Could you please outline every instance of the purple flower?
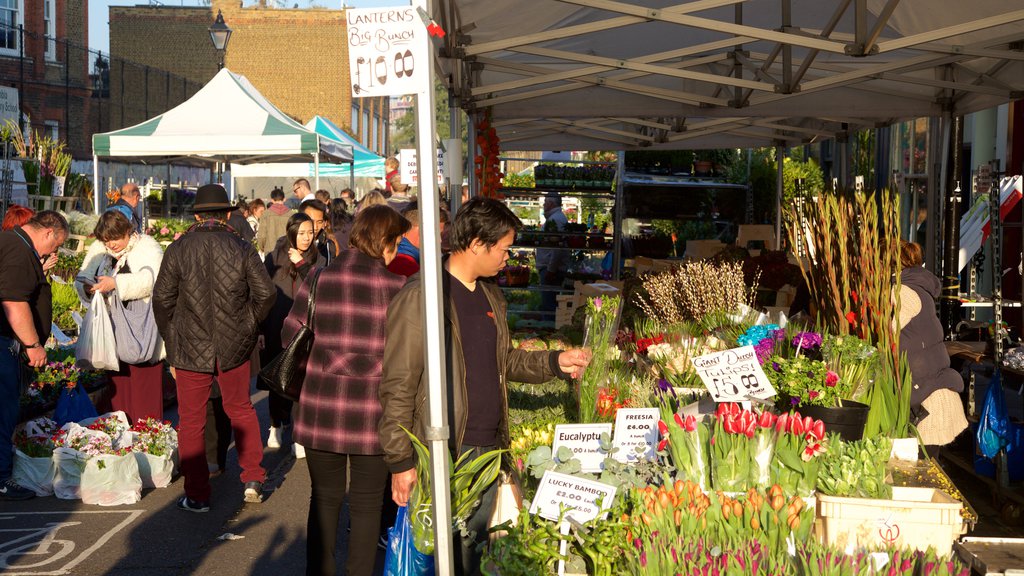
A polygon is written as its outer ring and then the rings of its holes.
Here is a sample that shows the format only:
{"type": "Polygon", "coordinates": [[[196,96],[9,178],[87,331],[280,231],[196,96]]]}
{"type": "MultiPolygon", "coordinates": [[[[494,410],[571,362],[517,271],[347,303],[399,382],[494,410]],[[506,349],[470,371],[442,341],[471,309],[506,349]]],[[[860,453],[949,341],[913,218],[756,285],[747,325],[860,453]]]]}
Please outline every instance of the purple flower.
{"type": "Polygon", "coordinates": [[[822,343],[822,338],[820,334],[813,332],[800,332],[792,339],[792,345],[801,348],[811,348],[820,347],[822,343]]]}
{"type": "Polygon", "coordinates": [[[778,363],[778,362],[773,361],[772,364],[772,369],[776,371],[777,372],[781,372],[781,369],[779,364],[778,363]]]}
{"type": "Polygon", "coordinates": [[[799,404],[799,399],[794,397],[793,397],[790,399],[791,405],[795,406],[799,404]]]}
{"type": "Polygon", "coordinates": [[[593,299],[593,303],[595,311],[600,311],[602,307],[603,302],[601,297],[597,297],[593,299]]]}

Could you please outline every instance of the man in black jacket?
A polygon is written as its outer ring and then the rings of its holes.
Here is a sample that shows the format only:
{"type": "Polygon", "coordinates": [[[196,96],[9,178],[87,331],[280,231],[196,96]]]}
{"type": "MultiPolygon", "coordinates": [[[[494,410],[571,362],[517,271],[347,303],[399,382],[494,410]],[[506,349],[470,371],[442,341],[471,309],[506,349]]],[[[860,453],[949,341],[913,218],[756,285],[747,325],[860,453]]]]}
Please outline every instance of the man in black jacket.
{"type": "Polygon", "coordinates": [[[254,248],[225,224],[228,214],[236,208],[229,203],[226,191],[220,185],[210,184],[198,189],[194,210],[202,220],[167,248],[152,298],[155,318],[166,345],[168,363],[175,368],[180,423],[179,447],[186,494],[178,503],[179,508],[195,512],[208,512],[210,496],[209,472],[204,447],[206,408],[214,376],[220,387],[224,409],[231,421],[238,449],[246,502],[261,502],[265,470],[261,467],[262,445],[257,417],[250,401],[250,358],[256,344],[258,327],[273,305],[277,294],[254,248]]]}

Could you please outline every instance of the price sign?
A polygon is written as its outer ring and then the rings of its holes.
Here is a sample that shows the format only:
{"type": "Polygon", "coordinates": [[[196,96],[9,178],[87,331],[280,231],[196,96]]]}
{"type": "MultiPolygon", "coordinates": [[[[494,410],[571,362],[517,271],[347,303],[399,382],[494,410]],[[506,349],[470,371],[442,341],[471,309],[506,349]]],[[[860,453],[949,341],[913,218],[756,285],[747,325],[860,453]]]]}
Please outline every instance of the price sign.
{"type": "MultiPolygon", "coordinates": [[[[400,168],[400,181],[404,184],[412,186],[418,186],[418,158],[416,149],[400,149],[398,157],[400,168]]],[[[438,184],[443,184],[444,180],[445,154],[443,150],[437,148],[437,170],[438,184]]]]}
{"type": "Polygon", "coordinates": [[[599,424],[586,424],[556,425],[552,449],[553,454],[557,454],[558,450],[563,446],[572,451],[574,458],[580,461],[582,472],[600,472],[607,453],[600,446],[601,434],[611,435],[613,426],[609,423],[601,423],[599,424]]]}
{"type": "Polygon", "coordinates": [[[754,398],[765,399],[774,396],[776,392],[762,369],[753,346],[746,346],[696,357],[692,362],[698,374],[714,400],[718,402],[731,402],[747,400],[754,398]]]}
{"type": "Polygon", "coordinates": [[[582,523],[601,516],[611,506],[617,488],[602,483],[548,470],[543,475],[530,509],[530,513],[557,522],[563,506],[570,509],[566,514],[567,519],[582,523]]]}
{"type": "Polygon", "coordinates": [[[619,449],[613,453],[613,458],[624,463],[635,462],[640,459],[645,458],[651,460],[656,459],[656,446],[659,439],[658,424],[660,417],[659,408],[620,408],[617,412],[614,427],[613,447],[619,449]],[[642,448],[644,452],[638,452],[637,448],[642,448]]]}
{"type": "Polygon", "coordinates": [[[350,77],[353,97],[395,96],[422,92],[424,88],[428,68],[432,63],[430,57],[428,32],[416,9],[410,5],[388,8],[346,9],[348,46],[350,65],[350,77]]]}

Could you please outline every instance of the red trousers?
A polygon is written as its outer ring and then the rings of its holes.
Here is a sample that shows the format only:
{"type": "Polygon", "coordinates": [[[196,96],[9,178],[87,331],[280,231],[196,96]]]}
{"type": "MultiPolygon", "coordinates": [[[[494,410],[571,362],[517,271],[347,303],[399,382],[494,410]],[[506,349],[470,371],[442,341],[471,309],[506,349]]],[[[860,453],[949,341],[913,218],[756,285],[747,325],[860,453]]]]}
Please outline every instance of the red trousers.
{"type": "Polygon", "coordinates": [[[254,481],[264,482],[266,473],[261,464],[263,449],[258,420],[250,399],[250,367],[248,361],[232,369],[211,374],[194,372],[178,368],[176,372],[179,418],[179,451],[186,495],[192,500],[208,502],[210,498],[209,470],[205,450],[205,431],[207,404],[215,375],[221,391],[223,407],[231,422],[241,467],[241,479],[243,483],[254,481]]]}
{"type": "Polygon", "coordinates": [[[159,420],[163,420],[163,363],[159,362],[152,365],[134,365],[122,363],[118,372],[110,372],[112,393],[110,400],[112,410],[125,412],[130,422],[134,424],[137,420],[151,417],[159,420]]]}

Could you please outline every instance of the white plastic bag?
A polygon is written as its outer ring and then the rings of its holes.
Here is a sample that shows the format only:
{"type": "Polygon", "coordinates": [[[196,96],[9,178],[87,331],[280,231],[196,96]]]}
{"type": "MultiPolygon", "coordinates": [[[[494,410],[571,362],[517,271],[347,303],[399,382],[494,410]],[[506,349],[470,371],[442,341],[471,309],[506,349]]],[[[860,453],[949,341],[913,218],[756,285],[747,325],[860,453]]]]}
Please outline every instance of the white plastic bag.
{"type": "Polygon", "coordinates": [[[21,486],[32,491],[40,497],[53,495],[54,489],[55,465],[52,457],[31,457],[16,449],[13,464],[13,479],[21,486]]]}
{"type": "Polygon", "coordinates": [[[53,459],[55,474],[53,484],[54,495],[59,499],[76,500],[81,498],[80,487],[82,474],[89,457],[80,451],[64,447],[59,447],[54,450],[53,459]]]}
{"type": "Polygon", "coordinates": [[[133,452],[122,456],[102,454],[91,457],[87,462],[81,477],[81,498],[83,503],[104,506],[135,504],[141,499],[142,483],[136,458],[133,452]]]}
{"type": "Polygon", "coordinates": [[[143,488],[160,488],[167,487],[172,481],[176,465],[176,453],[171,456],[156,456],[143,452],[132,452],[136,457],[140,476],[143,488]]]}
{"type": "Polygon", "coordinates": [[[78,366],[88,369],[101,370],[118,370],[119,366],[112,322],[104,296],[96,291],[93,296],[82,326],[80,337],[76,345],[76,356],[78,366]]]}

